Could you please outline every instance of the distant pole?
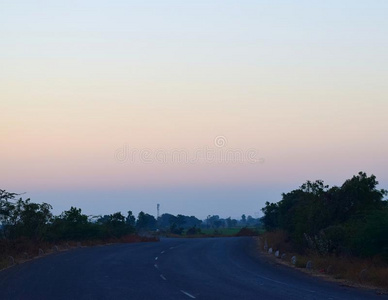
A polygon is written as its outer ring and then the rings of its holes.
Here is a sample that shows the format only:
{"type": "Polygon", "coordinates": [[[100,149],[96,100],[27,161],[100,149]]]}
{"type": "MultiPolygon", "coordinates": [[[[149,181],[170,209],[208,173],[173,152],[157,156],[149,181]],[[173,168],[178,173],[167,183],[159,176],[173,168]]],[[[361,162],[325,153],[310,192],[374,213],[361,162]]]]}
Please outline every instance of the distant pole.
{"type": "Polygon", "coordinates": [[[157,204],[157,221],[159,219],[160,215],[160,204],[157,204]]]}

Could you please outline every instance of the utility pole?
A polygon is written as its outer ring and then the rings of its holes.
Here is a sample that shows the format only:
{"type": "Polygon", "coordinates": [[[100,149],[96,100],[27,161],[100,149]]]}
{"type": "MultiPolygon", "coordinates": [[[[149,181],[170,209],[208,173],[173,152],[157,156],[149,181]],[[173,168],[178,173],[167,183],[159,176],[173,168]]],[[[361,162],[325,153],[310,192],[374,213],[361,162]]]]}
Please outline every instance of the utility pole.
{"type": "Polygon", "coordinates": [[[157,220],[159,220],[160,214],[160,204],[157,204],[157,220]]]}

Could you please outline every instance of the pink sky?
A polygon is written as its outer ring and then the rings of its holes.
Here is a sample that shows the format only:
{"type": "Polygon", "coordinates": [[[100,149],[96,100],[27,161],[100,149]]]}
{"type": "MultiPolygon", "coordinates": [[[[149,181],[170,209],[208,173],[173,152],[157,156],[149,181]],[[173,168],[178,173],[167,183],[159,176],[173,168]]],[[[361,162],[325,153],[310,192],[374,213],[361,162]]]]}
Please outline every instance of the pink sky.
{"type": "MultiPolygon", "coordinates": [[[[292,5],[260,4],[249,1],[245,4],[219,3],[180,4],[170,1],[152,11],[138,1],[130,2],[116,1],[114,5],[86,1],[82,4],[41,6],[26,4],[20,7],[11,2],[2,4],[0,10],[2,46],[0,50],[2,61],[0,89],[1,109],[0,188],[38,197],[35,201],[49,201],[54,198],[63,199],[65,191],[137,191],[136,196],[148,199],[151,206],[165,197],[173,198],[177,206],[183,189],[189,197],[195,189],[204,199],[202,208],[185,206],[186,213],[203,214],[216,208],[226,187],[234,190],[233,197],[240,192],[245,196],[222,212],[233,215],[258,211],[267,199],[277,201],[281,192],[298,186],[306,180],[323,179],[330,184],[339,184],[359,171],[376,174],[382,188],[388,188],[386,131],[388,127],[387,44],[388,22],[383,12],[387,4],[366,5],[360,0],[344,5],[331,0],[322,4],[300,3],[292,5]],[[199,148],[208,147],[216,150],[255,150],[262,163],[210,163],[206,161],[195,163],[118,163],[114,154],[125,145],[139,151],[143,149],[167,151],[179,149],[192,153],[199,148]],[[217,136],[226,137],[227,144],[221,149],[213,145],[217,136]],[[149,192],[154,190],[167,191],[159,198],[149,192]],[[214,205],[206,206],[206,199],[218,199],[214,205]],[[346,8],[347,14],[338,13],[346,8]]],[[[78,199],[74,204],[92,212],[99,212],[87,200],[78,199]]],[[[121,205],[112,203],[108,210],[123,209],[121,205]]],[[[101,203],[105,200],[97,194],[92,197],[101,203]]],[[[69,203],[51,200],[65,207],[69,203]]],[[[132,203],[141,211],[142,203],[132,203]]]]}

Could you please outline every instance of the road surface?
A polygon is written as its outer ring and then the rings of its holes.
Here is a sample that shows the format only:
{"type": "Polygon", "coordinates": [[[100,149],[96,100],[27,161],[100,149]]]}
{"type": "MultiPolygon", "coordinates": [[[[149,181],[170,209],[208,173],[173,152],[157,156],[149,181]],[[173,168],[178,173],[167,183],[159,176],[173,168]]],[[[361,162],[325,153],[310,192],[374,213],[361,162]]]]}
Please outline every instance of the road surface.
{"type": "Polygon", "coordinates": [[[237,238],[171,239],[164,239],[155,243],[119,244],[106,246],[76,249],[51,255],[21,264],[0,272],[0,299],[184,299],[307,299],[388,299],[373,292],[346,287],[324,281],[290,268],[268,262],[264,257],[258,257],[253,238],[237,238]]]}

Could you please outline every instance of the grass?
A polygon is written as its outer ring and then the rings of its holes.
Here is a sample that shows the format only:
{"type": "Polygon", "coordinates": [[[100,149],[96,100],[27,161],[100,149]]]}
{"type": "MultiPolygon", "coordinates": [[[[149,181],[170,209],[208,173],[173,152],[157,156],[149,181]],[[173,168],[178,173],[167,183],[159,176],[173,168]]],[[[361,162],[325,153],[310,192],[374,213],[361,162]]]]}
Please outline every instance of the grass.
{"type": "Polygon", "coordinates": [[[282,231],[276,231],[263,233],[258,240],[261,251],[265,251],[263,248],[266,240],[269,247],[273,248],[274,253],[277,249],[281,253],[286,253],[287,257],[283,262],[291,266],[291,258],[294,254],[297,258],[296,268],[305,269],[307,261],[312,261],[313,265],[312,273],[329,278],[340,280],[344,283],[353,286],[360,286],[372,288],[380,288],[388,292],[388,263],[379,257],[367,258],[363,258],[348,256],[337,257],[333,255],[327,256],[323,256],[306,251],[303,253],[296,251],[286,233],[282,231]]]}

